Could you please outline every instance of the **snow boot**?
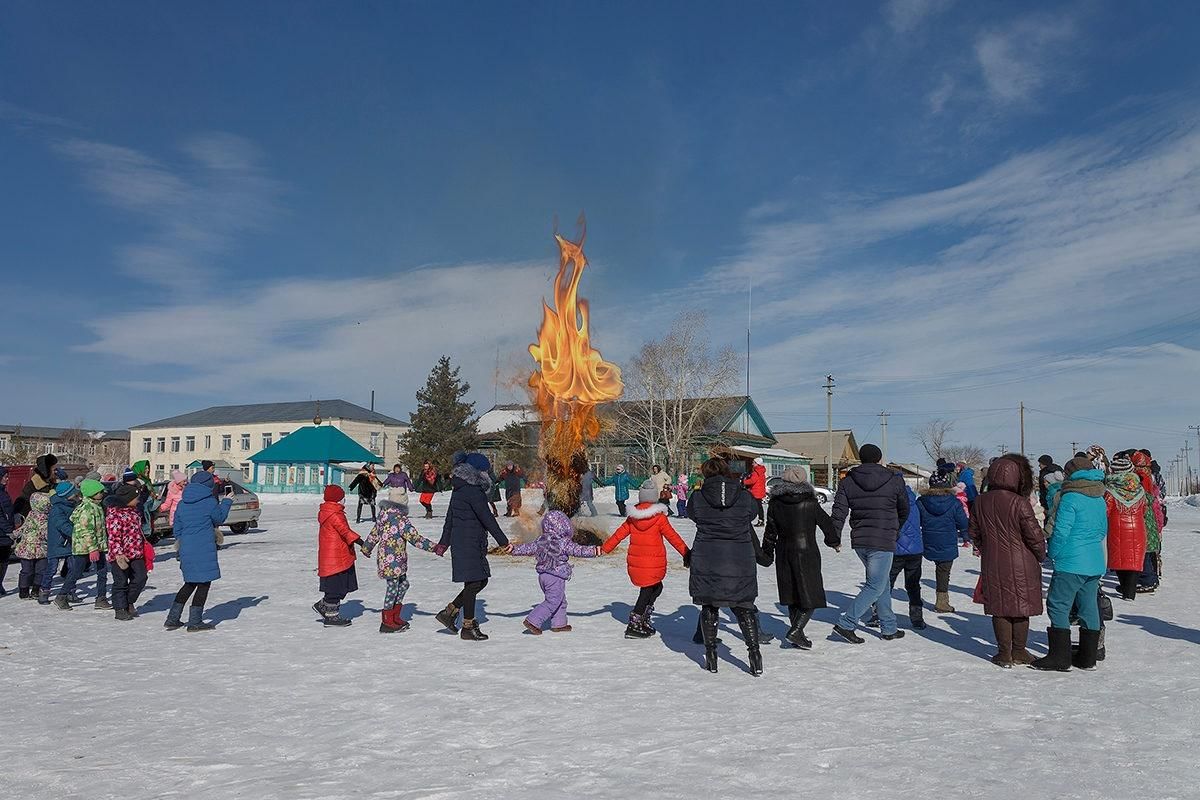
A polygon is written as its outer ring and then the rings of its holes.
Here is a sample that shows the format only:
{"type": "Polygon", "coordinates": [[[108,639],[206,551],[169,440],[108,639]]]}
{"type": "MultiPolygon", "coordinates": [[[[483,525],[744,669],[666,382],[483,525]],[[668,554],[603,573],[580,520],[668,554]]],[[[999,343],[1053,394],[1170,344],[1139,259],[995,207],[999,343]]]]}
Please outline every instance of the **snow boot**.
{"type": "Polygon", "coordinates": [[[923,605],[909,605],[909,617],[911,626],[913,630],[924,630],[928,627],[923,618],[923,605]]]}
{"type": "Polygon", "coordinates": [[[128,612],[132,617],[137,618],[139,615],[134,604],[130,604],[126,607],[128,612]]]}
{"type": "Polygon", "coordinates": [[[1029,627],[1029,620],[1026,619],[1012,623],[1012,642],[1011,657],[1014,664],[1029,665],[1033,662],[1034,658],[1026,649],[1029,627]]]}
{"type": "Polygon", "coordinates": [[[753,608],[738,608],[734,610],[748,650],[748,660],[749,672],[755,676],[763,675],[763,663],[760,646],[760,628],[757,610],[753,608]]]}
{"type": "MultiPolygon", "coordinates": [[[[209,631],[213,630],[215,626],[209,623],[205,623],[202,618],[204,607],[192,604],[189,608],[189,617],[186,629],[189,632],[196,632],[209,631]]],[[[350,624],[350,620],[345,620],[346,624],[350,624]]]]}
{"type": "Polygon", "coordinates": [[[808,650],[812,648],[812,642],[805,636],[804,629],[811,619],[812,611],[790,610],[789,614],[791,626],[785,638],[795,647],[799,649],[808,650]]]}
{"type": "Polygon", "coordinates": [[[569,624],[565,625],[551,628],[551,631],[557,633],[567,632],[571,632],[574,628],[569,624]]]}
{"type": "Polygon", "coordinates": [[[68,596],[64,594],[58,594],[53,599],[52,603],[57,609],[67,611],[72,610],[68,596]]]}
{"type": "Polygon", "coordinates": [[[891,634],[881,634],[880,638],[884,640],[890,641],[900,639],[905,636],[905,632],[899,629],[891,634]]]}
{"type": "Polygon", "coordinates": [[[46,589],[41,589],[38,594],[37,600],[40,605],[49,605],[51,600],[50,590],[46,589]]]}
{"type": "Polygon", "coordinates": [[[701,610],[700,622],[702,637],[705,648],[705,669],[713,674],[718,671],[717,652],[717,631],[718,613],[716,608],[704,607],[701,610]]]}
{"type": "Polygon", "coordinates": [[[30,593],[29,587],[20,586],[18,589],[18,595],[19,599],[29,599],[30,596],[29,591],[30,593]]]}
{"type": "Polygon", "coordinates": [[[860,644],[865,643],[863,639],[857,635],[853,629],[846,629],[835,623],[833,627],[834,634],[845,641],[854,644],[860,644]]]}
{"type": "Polygon", "coordinates": [[[1097,656],[1101,631],[1081,627],[1079,647],[1072,660],[1072,665],[1077,668],[1088,671],[1096,670],[1097,656]]]}
{"type": "Polygon", "coordinates": [[[181,620],[184,607],[183,603],[174,602],[170,608],[167,619],[164,623],[164,629],[171,631],[176,630],[184,626],[181,620]]]}
{"type": "Polygon", "coordinates": [[[469,641],[484,641],[489,639],[489,636],[482,632],[478,625],[477,621],[473,619],[464,619],[460,635],[461,639],[469,641]]]}
{"type": "Polygon", "coordinates": [[[645,628],[649,630],[652,635],[657,634],[657,630],[652,623],[652,614],[654,609],[653,605],[648,605],[645,612],[642,616],[642,620],[645,628]]]}
{"type": "Polygon", "coordinates": [[[543,632],[541,628],[535,625],[527,619],[523,620],[524,627],[530,634],[540,636],[543,632]]]}
{"type": "Polygon", "coordinates": [[[458,632],[457,617],[460,609],[451,603],[435,615],[435,619],[446,629],[452,633],[458,632]]]}
{"type": "Polygon", "coordinates": [[[1030,666],[1031,668],[1042,671],[1052,671],[1069,672],[1071,668],[1071,633],[1069,628],[1056,628],[1052,627],[1047,630],[1049,646],[1049,653],[1041,658],[1034,659],[1030,666]]]}
{"type": "MultiPolygon", "coordinates": [[[[702,619],[698,617],[696,628],[692,640],[694,644],[703,644],[704,642],[702,631],[702,619]]],[[[716,640],[717,644],[723,643],[719,636],[716,640]]]]}
{"type": "Polygon", "coordinates": [[[1013,643],[1013,625],[1009,619],[999,616],[992,616],[993,629],[997,642],[997,653],[990,659],[993,664],[1004,669],[1011,669],[1014,663],[1012,655],[1013,643]]]}
{"type": "Polygon", "coordinates": [[[94,602],[94,608],[97,610],[113,610],[113,605],[105,596],[99,596],[94,602]]]}
{"type": "Polygon", "coordinates": [[[379,629],[379,633],[386,633],[403,632],[409,627],[408,623],[400,618],[400,612],[403,605],[397,605],[382,610],[381,615],[381,623],[379,629]]]}
{"type": "Polygon", "coordinates": [[[872,607],[871,615],[864,623],[865,626],[873,628],[881,628],[881,623],[876,608],[872,607]]]}
{"type": "Polygon", "coordinates": [[[631,611],[625,634],[625,639],[645,639],[654,636],[643,622],[643,615],[631,611]]]}
{"type": "Polygon", "coordinates": [[[114,616],[117,621],[131,621],[135,618],[130,614],[126,608],[121,609],[116,609],[114,616]]]}
{"type": "Polygon", "coordinates": [[[408,622],[402,618],[402,614],[403,604],[398,604],[392,607],[392,621],[398,632],[404,632],[411,626],[408,622]]]}
{"type": "Polygon", "coordinates": [[[949,604],[949,592],[937,592],[936,597],[935,612],[940,613],[955,613],[955,608],[949,604]]]}

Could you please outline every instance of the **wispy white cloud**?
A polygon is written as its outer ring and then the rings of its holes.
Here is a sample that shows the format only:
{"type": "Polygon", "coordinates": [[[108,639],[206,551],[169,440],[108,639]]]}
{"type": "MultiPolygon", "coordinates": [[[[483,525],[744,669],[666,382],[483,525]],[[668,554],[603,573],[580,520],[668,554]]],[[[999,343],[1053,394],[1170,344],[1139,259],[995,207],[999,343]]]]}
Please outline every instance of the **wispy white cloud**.
{"type": "Polygon", "coordinates": [[[954,0],[889,0],[884,7],[884,15],[889,27],[897,34],[906,34],[911,32],[929,19],[945,11],[953,4],[954,0]]]}
{"type": "Polygon", "coordinates": [[[1022,18],[1001,27],[993,28],[979,35],[975,41],[975,55],[987,90],[993,101],[1003,104],[1031,103],[1046,88],[1072,82],[1071,69],[1079,25],[1069,16],[1036,15],[1022,18]]]}
{"type": "Polygon", "coordinates": [[[52,115],[40,112],[0,99],[0,121],[22,128],[35,129],[57,128],[62,129],[75,129],[80,126],[65,119],[52,115]]]}
{"type": "Polygon", "coordinates": [[[252,142],[228,133],[210,133],[187,138],[180,146],[181,157],[170,163],[133,149],[78,137],[56,141],[54,150],[80,167],[86,186],[107,204],[144,222],[151,230],[146,238],[119,246],[115,254],[116,263],[125,274],[149,282],[177,286],[195,286],[222,274],[218,258],[229,250],[238,235],[258,228],[277,212],[281,184],[267,176],[259,166],[260,155],[252,142]]]}

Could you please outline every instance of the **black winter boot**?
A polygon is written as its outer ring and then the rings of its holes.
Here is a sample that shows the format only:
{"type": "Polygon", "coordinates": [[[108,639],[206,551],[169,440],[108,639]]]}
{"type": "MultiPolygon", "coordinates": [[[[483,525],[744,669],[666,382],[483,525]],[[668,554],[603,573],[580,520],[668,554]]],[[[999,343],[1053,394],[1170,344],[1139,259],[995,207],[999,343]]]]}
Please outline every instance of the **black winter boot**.
{"type": "Polygon", "coordinates": [[[18,591],[18,595],[19,599],[29,599],[30,595],[29,587],[19,586],[18,591]]]}
{"type": "Polygon", "coordinates": [[[435,615],[435,619],[446,629],[453,633],[458,632],[457,617],[460,609],[451,603],[435,615]]]}
{"type": "Polygon", "coordinates": [[[174,631],[184,626],[181,620],[184,607],[184,603],[176,603],[172,604],[165,622],[164,623],[164,629],[174,631]]]}
{"type": "Polygon", "coordinates": [[[40,605],[49,605],[51,601],[50,591],[47,589],[40,589],[38,595],[37,600],[40,605]]]}
{"type": "Polygon", "coordinates": [[[644,624],[642,615],[635,612],[631,612],[625,634],[625,639],[645,639],[653,636],[653,632],[644,624]]]}
{"type": "Polygon", "coordinates": [[[1051,627],[1047,629],[1049,648],[1049,652],[1046,656],[1034,660],[1030,667],[1042,671],[1053,671],[1068,672],[1071,668],[1071,633],[1069,628],[1065,629],[1051,627]]]}
{"type": "Polygon", "coordinates": [[[756,609],[734,608],[735,613],[748,649],[748,657],[749,671],[756,676],[763,674],[763,664],[760,646],[760,631],[758,615],[756,609]]]}
{"type": "Polygon", "coordinates": [[[927,626],[923,619],[923,609],[922,605],[909,605],[909,615],[911,627],[915,630],[925,630],[927,626]]]}
{"type": "Polygon", "coordinates": [[[791,627],[786,635],[787,640],[797,648],[807,650],[812,649],[812,641],[806,637],[804,630],[811,618],[813,612],[800,609],[789,609],[791,627]]]}
{"type": "Polygon", "coordinates": [[[484,641],[489,639],[489,636],[483,633],[474,619],[464,619],[460,635],[460,639],[471,641],[484,641]]]}
{"type": "Polygon", "coordinates": [[[1080,669],[1090,671],[1096,668],[1098,650],[1101,633],[1099,630],[1092,630],[1081,627],[1079,647],[1072,661],[1073,666],[1080,669]]]}
{"type": "MultiPolygon", "coordinates": [[[[189,632],[200,632],[213,630],[215,626],[209,623],[205,623],[202,618],[204,607],[192,604],[189,609],[189,617],[186,629],[189,632]]],[[[329,624],[330,616],[325,617],[325,623],[329,624]]],[[[350,620],[343,620],[346,625],[350,625],[350,620]]]]}
{"type": "Polygon", "coordinates": [[[714,673],[718,672],[717,659],[717,632],[718,612],[716,608],[701,607],[700,624],[703,642],[705,647],[705,670],[714,673]]]}
{"type": "Polygon", "coordinates": [[[643,625],[652,635],[657,634],[657,630],[652,623],[652,614],[654,609],[653,605],[648,605],[642,617],[642,621],[643,625]]]}

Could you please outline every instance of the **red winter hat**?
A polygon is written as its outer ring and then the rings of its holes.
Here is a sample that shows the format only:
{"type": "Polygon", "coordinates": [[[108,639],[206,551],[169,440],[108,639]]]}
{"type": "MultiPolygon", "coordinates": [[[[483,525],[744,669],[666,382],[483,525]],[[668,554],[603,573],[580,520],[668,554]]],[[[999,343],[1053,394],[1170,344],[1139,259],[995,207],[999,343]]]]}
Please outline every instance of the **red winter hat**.
{"type": "Polygon", "coordinates": [[[323,495],[325,501],[330,502],[341,502],[345,497],[345,491],[339,485],[329,485],[325,487],[323,495]]]}

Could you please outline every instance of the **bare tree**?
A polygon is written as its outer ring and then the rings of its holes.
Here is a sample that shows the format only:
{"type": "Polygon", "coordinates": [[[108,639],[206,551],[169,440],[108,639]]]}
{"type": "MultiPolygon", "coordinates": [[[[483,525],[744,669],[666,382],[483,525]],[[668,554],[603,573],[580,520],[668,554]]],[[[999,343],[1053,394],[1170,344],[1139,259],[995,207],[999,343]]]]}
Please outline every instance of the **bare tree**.
{"type": "Polygon", "coordinates": [[[90,449],[96,445],[94,438],[84,430],[82,421],[78,421],[71,427],[63,430],[59,436],[55,445],[56,452],[61,455],[64,462],[68,460],[87,463],[91,454],[90,449]]]}
{"type": "Polygon", "coordinates": [[[913,429],[912,436],[915,441],[922,446],[931,462],[936,462],[938,458],[946,458],[945,451],[948,437],[952,430],[954,425],[952,421],[937,418],[928,421],[913,429]]]}
{"type": "Polygon", "coordinates": [[[987,453],[981,446],[969,445],[948,445],[942,448],[942,456],[948,460],[957,463],[963,463],[974,469],[979,469],[987,463],[987,453]]]}
{"type": "Polygon", "coordinates": [[[680,315],[663,338],[645,343],[631,362],[621,370],[626,390],[624,400],[608,407],[607,412],[613,419],[620,436],[637,442],[645,451],[652,463],[664,463],[675,468],[686,468],[715,412],[732,389],[740,370],[739,355],[731,348],[715,351],[705,335],[707,324],[703,312],[693,311],[680,315]]]}

